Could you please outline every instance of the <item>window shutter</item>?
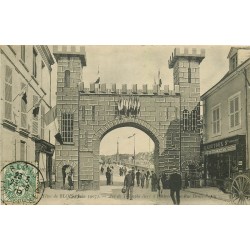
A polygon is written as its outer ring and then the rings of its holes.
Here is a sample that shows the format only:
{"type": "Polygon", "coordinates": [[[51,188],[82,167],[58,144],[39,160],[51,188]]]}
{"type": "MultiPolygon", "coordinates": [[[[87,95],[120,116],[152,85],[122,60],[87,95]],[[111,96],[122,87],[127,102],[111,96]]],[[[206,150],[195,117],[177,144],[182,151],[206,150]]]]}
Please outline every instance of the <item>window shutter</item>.
{"type": "Polygon", "coordinates": [[[45,112],[45,108],[42,104],[41,107],[41,138],[44,139],[44,133],[45,125],[44,118],[45,112]]]}
{"type": "Polygon", "coordinates": [[[238,112],[236,113],[235,114],[235,126],[238,126],[240,124],[239,117],[239,112],[238,112]]]}
{"type": "Polygon", "coordinates": [[[230,114],[234,113],[234,100],[230,100],[230,114]]]}
{"type": "Polygon", "coordinates": [[[233,128],[234,126],[234,115],[230,115],[230,128],[233,128]]]}
{"type": "Polygon", "coordinates": [[[8,66],[6,64],[5,79],[5,118],[9,120],[12,120],[12,69],[8,66]]]}
{"type": "MultiPolygon", "coordinates": [[[[27,105],[23,99],[22,97],[21,100],[21,127],[26,129],[27,127],[27,105]]],[[[23,89],[26,85],[23,83],[21,83],[21,89],[23,89]]]]}
{"type": "MultiPolygon", "coordinates": [[[[38,114],[37,116],[33,116],[33,120],[32,133],[35,135],[39,134],[38,133],[38,114]]],[[[36,103],[37,105],[38,100],[38,96],[33,95],[33,107],[34,107],[36,103]]]]}

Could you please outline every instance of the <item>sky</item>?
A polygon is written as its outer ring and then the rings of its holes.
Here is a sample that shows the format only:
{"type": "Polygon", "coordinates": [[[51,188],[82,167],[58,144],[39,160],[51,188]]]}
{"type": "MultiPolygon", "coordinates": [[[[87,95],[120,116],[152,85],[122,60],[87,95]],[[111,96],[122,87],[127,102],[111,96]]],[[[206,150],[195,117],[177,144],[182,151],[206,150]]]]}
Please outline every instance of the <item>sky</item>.
{"type": "MultiPolygon", "coordinates": [[[[158,72],[160,69],[160,74],[163,84],[169,84],[171,89],[173,86],[173,70],[168,68],[168,61],[172,53],[176,47],[182,48],[186,46],[146,46],[86,46],[87,65],[83,70],[83,78],[86,86],[88,86],[90,82],[94,82],[97,78],[98,70],[98,65],[101,79],[101,83],[111,84],[116,83],[119,85],[125,83],[129,85],[136,84],[140,86],[143,84],[154,85],[154,79],[158,80],[158,72]]],[[[224,76],[228,69],[228,63],[227,56],[231,46],[189,46],[193,48],[204,48],[206,55],[200,66],[201,71],[200,75],[201,79],[201,95],[224,76]]]]}
{"type": "MultiPolygon", "coordinates": [[[[118,87],[125,83],[129,86],[133,84],[137,84],[139,89],[144,84],[148,84],[148,88],[152,88],[154,80],[158,81],[158,74],[159,70],[163,85],[168,84],[173,90],[173,70],[168,68],[168,61],[175,48],[183,48],[186,46],[161,46],[157,45],[151,46],[100,46],[85,46],[86,52],[87,66],[83,68],[83,80],[86,88],[91,82],[95,82],[100,75],[101,83],[111,84],[116,83],[118,87]],[[98,74],[99,67],[99,76],[98,74]]],[[[227,73],[229,65],[227,57],[231,46],[194,46],[189,47],[200,49],[205,48],[205,58],[200,65],[200,71],[201,95],[215,84],[227,73]]],[[[114,130],[107,134],[101,142],[100,153],[107,155],[115,154],[117,150],[117,139],[119,136],[119,149],[120,153],[133,153],[133,144],[131,138],[129,141],[127,138],[134,133],[136,133],[136,153],[149,151],[149,140],[150,142],[150,150],[153,151],[154,144],[145,133],[137,129],[127,127],[114,130]]],[[[54,66],[54,77],[56,77],[56,66],[54,66]]]]}

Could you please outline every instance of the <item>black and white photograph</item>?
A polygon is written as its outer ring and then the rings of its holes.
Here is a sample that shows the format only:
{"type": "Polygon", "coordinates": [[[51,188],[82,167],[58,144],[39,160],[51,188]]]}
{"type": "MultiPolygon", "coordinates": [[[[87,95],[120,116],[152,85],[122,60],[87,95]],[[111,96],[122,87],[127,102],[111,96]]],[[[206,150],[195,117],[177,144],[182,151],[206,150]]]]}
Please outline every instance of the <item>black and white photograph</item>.
{"type": "Polygon", "coordinates": [[[243,0],[230,2],[220,1],[175,1],[97,0],[47,1],[1,1],[0,65],[0,231],[2,248],[35,249],[107,249],[111,250],[150,249],[246,249],[249,236],[250,168],[249,102],[250,78],[249,2],[243,0]]]}

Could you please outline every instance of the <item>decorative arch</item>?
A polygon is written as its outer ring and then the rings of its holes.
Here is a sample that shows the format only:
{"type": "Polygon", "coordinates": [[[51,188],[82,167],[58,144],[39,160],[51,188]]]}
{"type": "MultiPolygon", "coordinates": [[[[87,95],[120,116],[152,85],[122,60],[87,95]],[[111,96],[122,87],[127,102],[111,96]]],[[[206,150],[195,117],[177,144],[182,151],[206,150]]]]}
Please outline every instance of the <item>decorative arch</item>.
{"type": "Polygon", "coordinates": [[[164,150],[164,139],[160,134],[157,129],[145,121],[140,119],[136,117],[125,117],[121,118],[109,121],[99,129],[100,130],[95,131],[94,137],[95,141],[96,141],[100,142],[105,135],[115,129],[128,126],[130,127],[134,127],[146,133],[154,142],[157,148],[159,148],[159,152],[163,152],[164,150]]]}

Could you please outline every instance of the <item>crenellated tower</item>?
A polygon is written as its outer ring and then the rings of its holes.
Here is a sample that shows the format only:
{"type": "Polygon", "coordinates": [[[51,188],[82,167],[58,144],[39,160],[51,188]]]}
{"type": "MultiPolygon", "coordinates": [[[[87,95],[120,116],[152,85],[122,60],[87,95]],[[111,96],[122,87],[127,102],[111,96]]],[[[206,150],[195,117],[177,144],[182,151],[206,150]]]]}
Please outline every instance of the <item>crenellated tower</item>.
{"type": "Polygon", "coordinates": [[[200,157],[200,64],[205,57],[205,50],[203,49],[200,50],[192,48],[176,48],[172,54],[169,61],[169,68],[173,68],[174,86],[179,86],[180,96],[180,108],[181,112],[180,119],[180,145],[181,149],[180,152],[181,160],[180,164],[182,169],[190,165],[195,165],[199,163],[200,157]]]}

